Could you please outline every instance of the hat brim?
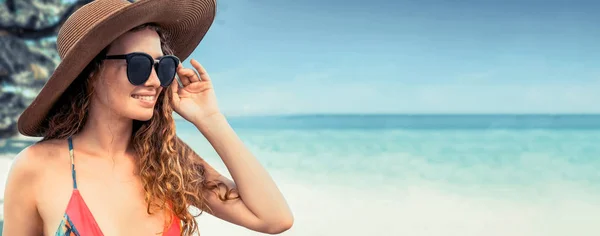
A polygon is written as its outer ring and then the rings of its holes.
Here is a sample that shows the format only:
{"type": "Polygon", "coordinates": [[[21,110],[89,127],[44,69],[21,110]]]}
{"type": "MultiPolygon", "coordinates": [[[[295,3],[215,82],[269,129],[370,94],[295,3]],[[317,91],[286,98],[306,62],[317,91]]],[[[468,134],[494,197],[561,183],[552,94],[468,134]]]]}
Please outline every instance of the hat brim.
{"type": "Polygon", "coordinates": [[[98,24],[91,26],[82,38],[69,50],[34,100],[21,114],[18,121],[18,129],[20,133],[27,136],[40,137],[44,136],[47,128],[45,123],[48,113],[54,104],[73,81],[93,59],[99,52],[120,36],[136,26],[147,23],[154,23],[160,26],[163,31],[170,36],[170,46],[174,51],[174,55],[184,61],[195,49],[208,31],[214,20],[216,12],[216,0],[180,0],[176,1],[168,0],[153,0],[132,3],[112,14],[98,24]]]}

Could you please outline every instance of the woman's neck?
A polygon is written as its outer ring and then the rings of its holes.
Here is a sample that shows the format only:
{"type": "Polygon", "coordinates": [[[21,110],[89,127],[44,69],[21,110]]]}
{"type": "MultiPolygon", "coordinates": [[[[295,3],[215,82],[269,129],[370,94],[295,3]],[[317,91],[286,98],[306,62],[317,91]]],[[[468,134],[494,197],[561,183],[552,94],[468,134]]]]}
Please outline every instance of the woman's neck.
{"type": "Polygon", "coordinates": [[[131,151],[130,142],[131,144],[132,128],[133,120],[122,116],[115,113],[111,110],[105,107],[91,106],[86,123],[84,125],[83,129],[74,137],[78,142],[83,143],[89,153],[97,153],[99,157],[105,157],[122,156],[131,151]]]}

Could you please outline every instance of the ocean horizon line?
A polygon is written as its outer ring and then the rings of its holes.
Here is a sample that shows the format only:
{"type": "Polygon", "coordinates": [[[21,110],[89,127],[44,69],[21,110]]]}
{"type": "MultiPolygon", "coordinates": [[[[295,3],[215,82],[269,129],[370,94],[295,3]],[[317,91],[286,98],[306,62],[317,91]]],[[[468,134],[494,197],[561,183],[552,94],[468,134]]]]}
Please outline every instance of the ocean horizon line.
{"type": "Polygon", "coordinates": [[[431,117],[435,116],[442,117],[463,117],[467,116],[474,117],[497,117],[506,116],[533,117],[553,117],[551,116],[571,117],[575,116],[579,117],[583,116],[594,117],[600,117],[600,113],[291,113],[285,114],[280,114],[225,114],[225,116],[234,118],[238,117],[242,118],[246,117],[250,118],[255,117],[323,117],[351,117],[355,116],[366,117],[392,117],[425,116],[431,117]]]}
{"type": "MultiPolygon", "coordinates": [[[[390,113],[365,113],[361,114],[353,113],[307,113],[303,114],[270,114],[238,115],[225,115],[234,127],[239,128],[264,129],[368,129],[396,129],[427,130],[438,129],[442,130],[455,129],[516,129],[520,130],[531,129],[559,129],[563,130],[576,129],[600,130],[600,114],[582,113],[563,114],[549,113],[538,113],[520,114],[500,113],[496,114],[468,113],[459,114],[443,113],[396,114],[390,113]]],[[[179,118],[177,122],[183,122],[179,118]]]]}

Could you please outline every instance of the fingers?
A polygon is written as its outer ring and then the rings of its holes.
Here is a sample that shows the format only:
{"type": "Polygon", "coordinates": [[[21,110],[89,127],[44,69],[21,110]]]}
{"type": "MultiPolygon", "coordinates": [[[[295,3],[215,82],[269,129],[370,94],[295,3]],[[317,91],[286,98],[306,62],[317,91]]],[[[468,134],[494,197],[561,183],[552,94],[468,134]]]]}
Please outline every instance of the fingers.
{"type": "Polygon", "coordinates": [[[205,81],[209,81],[211,80],[208,74],[204,68],[199,62],[194,59],[191,59],[190,62],[195,69],[199,72],[200,80],[205,81]]]}
{"type": "Polygon", "coordinates": [[[187,86],[189,84],[194,82],[205,81],[210,81],[210,77],[206,71],[199,62],[193,59],[190,60],[190,61],[192,65],[196,70],[195,70],[188,68],[184,68],[182,64],[179,64],[177,71],[177,73],[181,81],[183,86],[187,86]]]}
{"type": "Polygon", "coordinates": [[[188,72],[185,71],[190,70],[185,68],[184,68],[180,63],[177,70],[177,74],[180,79],[182,86],[186,86],[191,83],[191,82],[189,78],[188,72]]]}

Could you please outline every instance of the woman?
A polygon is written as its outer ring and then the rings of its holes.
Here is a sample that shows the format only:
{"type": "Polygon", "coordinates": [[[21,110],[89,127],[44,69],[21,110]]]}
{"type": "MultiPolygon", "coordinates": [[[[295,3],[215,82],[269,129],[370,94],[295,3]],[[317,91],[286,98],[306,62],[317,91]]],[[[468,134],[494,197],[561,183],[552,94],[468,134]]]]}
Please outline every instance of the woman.
{"type": "Polygon", "coordinates": [[[244,146],[219,110],[209,75],[197,61],[190,60],[194,69],[183,67],[180,62],[188,56],[200,42],[214,19],[215,3],[210,0],[149,0],[134,2],[115,0],[98,0],[84,6],[71,15],[62,27],[57,39],[57,46],[62,60],[40,93],[19,119],[19,131],[25,135],[44,137],[41,141],[25,149],[16,157],[7,181],[4,203],[4,235],[157,235],[191,235],[199,230],[188,207],[194,207],[227,221],[256,231],[275,234],[291,228],[293,217],[283,197],[266,171],[244,146]],[[234,181],[224,178],[176,136],[172,110],[191,123],[211,144],[224,162],[234,181]],[[176,74],[180,80],[181,86],[174,78],[176,74]]]}

